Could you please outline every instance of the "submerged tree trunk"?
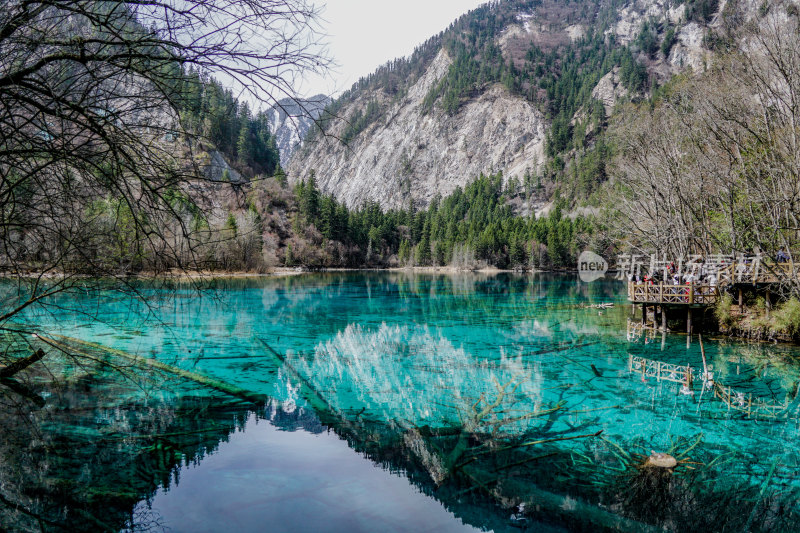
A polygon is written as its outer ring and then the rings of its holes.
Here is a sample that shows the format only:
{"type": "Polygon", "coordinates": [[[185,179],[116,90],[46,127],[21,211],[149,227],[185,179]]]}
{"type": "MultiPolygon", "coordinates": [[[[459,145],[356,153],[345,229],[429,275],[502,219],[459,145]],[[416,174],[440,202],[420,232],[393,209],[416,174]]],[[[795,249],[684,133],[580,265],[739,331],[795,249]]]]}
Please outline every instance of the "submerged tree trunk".
{"type": "Polygon", "coordinates": [[[16,360],[11,364],[0,369],[0,379],[10,378],[19,372],[42,359],[45,355],[45,352],[41,349],[40,349],[30,355],[16,360]]]}

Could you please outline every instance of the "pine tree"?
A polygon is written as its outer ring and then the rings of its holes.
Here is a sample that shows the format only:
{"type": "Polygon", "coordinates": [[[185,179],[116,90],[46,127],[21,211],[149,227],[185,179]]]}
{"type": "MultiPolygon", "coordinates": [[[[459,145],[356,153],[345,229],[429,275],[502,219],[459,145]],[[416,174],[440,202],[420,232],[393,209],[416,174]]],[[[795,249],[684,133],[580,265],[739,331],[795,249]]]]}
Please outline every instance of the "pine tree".
{"type": "Polygon", "coordinates": [[[398,257],[399,261],[403,264],[407,263],[410,258],[411,252],[411,248],[408,240],[403,239],[400,245],[398,252],[398,257]]]}
{"type": "Polygon", "coordinates": [[[306,182],[301,206],[301,211],[308,221],[315,224],[319,215],[320,198],[320,194],[316,184],[315,171],[311,170],[307,184],[306,182]]]}

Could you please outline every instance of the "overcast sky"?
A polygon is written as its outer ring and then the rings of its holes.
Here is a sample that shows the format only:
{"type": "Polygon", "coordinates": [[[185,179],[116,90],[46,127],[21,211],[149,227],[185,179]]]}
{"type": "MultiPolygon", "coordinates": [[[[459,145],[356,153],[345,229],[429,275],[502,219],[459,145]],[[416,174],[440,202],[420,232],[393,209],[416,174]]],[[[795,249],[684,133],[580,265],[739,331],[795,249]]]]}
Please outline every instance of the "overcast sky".
{"type": "Polygon", "coordinates": [[[487,0],[326,0],[321,23],[326,35],[330,54],[338,65],[324,78],[316,77],[305,82],[298,92],[306,96],[322,93],[328,94],[337,93],[347,89],[361,77],[367,75],[389,60],[410,55],[415,47],[433,35],[443,30],[460,15],[482,4],[487,0]]]}

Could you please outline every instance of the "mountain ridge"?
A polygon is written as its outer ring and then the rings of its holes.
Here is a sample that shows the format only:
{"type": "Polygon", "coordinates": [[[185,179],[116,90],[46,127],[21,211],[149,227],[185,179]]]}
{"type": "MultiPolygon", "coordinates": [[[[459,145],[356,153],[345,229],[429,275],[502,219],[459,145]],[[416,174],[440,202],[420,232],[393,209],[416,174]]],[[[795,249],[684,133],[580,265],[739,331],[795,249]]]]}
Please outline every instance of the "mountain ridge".
{"type": "MultiPolygon", "coordinates": [[[[711,53],[707,46],[708,28],[717,23],[725,3],[694,1],[678,3],[660,0],[634,0],[617,7],[605,1],[576,2],[568,8],[554,1],[504,1],[487,4],[465,14],[443,32],[430,38],[416,53],[419,64],[399,66],[419,75],[410,75],[405,85],[391,78],[392,62],[364,79],[328,107],[322,121],[326,136],[312,130],[308,145],[293,156],[287,168],[290,181],[297,183],[314,173],[321,188],[351,206],[375,200],[384,208],[427,204],[438,195],[446,195],[482,173],[504,172],[505,177],[541,191],[525,211],[536,210],[548,202],[554,184],[565,171],[571,150],[590,151],[608,116],[619,99],[636,99],[688,68],[703,69],[711,53]],[[418,89],[424,79],[426,91],[422,98],[418,89]],[[442,52],[450,60],[444,70],[442,52]]],[[[606,178],[600,174],[590,179],[599,183],[606,178]]]]}

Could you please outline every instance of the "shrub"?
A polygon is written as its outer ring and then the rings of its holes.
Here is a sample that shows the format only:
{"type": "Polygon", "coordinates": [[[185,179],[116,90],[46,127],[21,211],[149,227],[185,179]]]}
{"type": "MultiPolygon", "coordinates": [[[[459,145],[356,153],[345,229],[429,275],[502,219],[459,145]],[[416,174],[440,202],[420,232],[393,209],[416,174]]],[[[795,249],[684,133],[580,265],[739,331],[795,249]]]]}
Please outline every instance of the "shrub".
{"type": "Polygon", "coordinates": [[[773,331],[794,336],[800,333],[800,301],[796,298],[791,298],[780,306],[774,313],[773,331]]]}
{"type": "Polygon", "coordinates": [[[731,312],[733,301],[733,296],[729,293],[723,293],[720,299],[718,300],[714,309],[714,314],[720,326],[730,327],[733,322],[733,317],[731,312]]]}

